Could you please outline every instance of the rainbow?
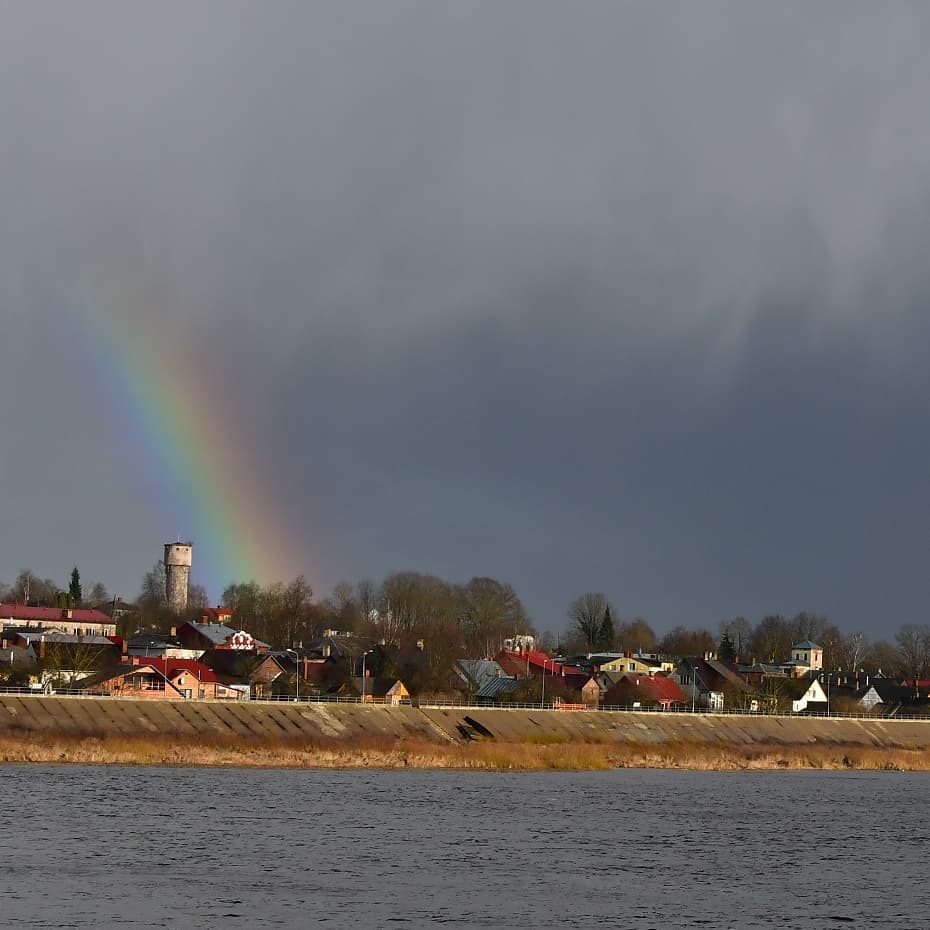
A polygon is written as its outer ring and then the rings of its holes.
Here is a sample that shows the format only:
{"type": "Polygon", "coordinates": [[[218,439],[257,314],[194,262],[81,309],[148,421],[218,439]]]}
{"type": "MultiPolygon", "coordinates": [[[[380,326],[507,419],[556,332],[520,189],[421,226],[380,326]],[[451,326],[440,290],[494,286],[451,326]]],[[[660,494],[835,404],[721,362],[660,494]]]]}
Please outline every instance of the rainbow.
{"type": "Polygon", "coordinates": [[[203,374],[205,369],[179,342],[176,334],[170,339],[158,312],[145,297],[123,291],[93,301],[81,300],[76,314],[74,301],[67,301],[69,313],[79,332],[85,354],[91,357],[111,417],[126,438],[127,456],[143,479],[160,538],[152,540],[152,553],[160,553],[160,543],[179,539],[194,542],[193,582],[204,585],[211,600],[216,600],[228,584],[254,580],[262,584],[288,580],[305,570],[297,566],[298,555],[279,502],[272,499],[248,448],[236,441],[229,413],[203,374]]]}

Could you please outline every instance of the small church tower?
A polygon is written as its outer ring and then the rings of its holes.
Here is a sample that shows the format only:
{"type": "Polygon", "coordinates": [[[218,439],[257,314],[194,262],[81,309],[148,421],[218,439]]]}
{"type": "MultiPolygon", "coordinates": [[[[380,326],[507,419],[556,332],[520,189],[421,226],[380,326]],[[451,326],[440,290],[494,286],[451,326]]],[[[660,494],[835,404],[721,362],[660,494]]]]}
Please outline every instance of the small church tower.
{"type": "Polygon", "coordinates": [[[187,607],[190,570],[192,563],[192,542],[183,543],[179,541],[174,543],[168,543],[164,545],[164,558],[166,597],[169,609],[176,614],[182,613],[187,607]]]}

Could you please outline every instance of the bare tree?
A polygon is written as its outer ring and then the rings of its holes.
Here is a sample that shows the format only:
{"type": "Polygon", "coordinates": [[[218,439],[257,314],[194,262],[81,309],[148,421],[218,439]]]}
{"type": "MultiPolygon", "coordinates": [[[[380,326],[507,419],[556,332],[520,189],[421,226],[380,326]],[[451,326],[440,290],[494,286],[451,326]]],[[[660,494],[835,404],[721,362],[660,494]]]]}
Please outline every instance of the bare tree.
{"type": "Polygon", "coordinates": [[[159,561],[154,564],[152,569],[143,576],[139,600],[140,606],[152,608],[161,608],[167,605],[165,583],[165,567],[163,561],[159,561]]]}
{"type": "Polygon", "coordinates": [[[658,640],[652,627],[646,620],[638,616],[630,621],[621,621],[616,627],[616,639],[627,649],[645,653],[650,653],[656,651],[658,640]]]}
{"type": "Polygon", "coordinates": [[[663,635],[658,644],[658,648],[662,654],[675,657],[701,656],[705,653],[716,651],[717,643],[710,631],[703,629],[692,630],[680,625],[663,635]]]}
{"type": "Polygon", "coordinates": [[[901,670],[901,655],[900,650],[886,640],[878,640],[871,643],[866,650],[862,660],[862,666],[867,672],[872,674],[881,673],[885,675],[897,675],[901,670]]]}
{"type": "Polygon", "coordinates": [[[863,663],[868,647],[868,642],[862,632],[854,632],[841,637],[836,652],[838,667],[855,673],[863,663]]]}
{"type": "MultiPolygon", "coordinates": [[[[604,618],[609,602],[605,594],[598,592],[586,592],[575,599],[568,608],[568,616],[571,622],[571,631],[580,635],[590,649],[598,649],[601,641],[602,631],[604,618]]],[[[612,608],[611,613],[617,617],[616,611],[612,608]]]]}
{"type": "Polygon", "coordinates": [[[901,669],[906,677],[912,680],[926,679],[930,668],[930,625],[922,625],[906,624],[895,635],[900,659],[901,669]]]}
{"type": "Polygon", "coordinates": [[[749,649],[752,631],[752,624],[744,616],[738,616],[732,619],[721,621],[719,629],[721,640],[725,634],[729,637],[737,657],[742,659],[746,657],[746,651],[749,649]]]}
{"type": "Polygon", "coordinates": [[[111,604],[113,599],[104,584],[98,581],[95,581],[90,584],[89,591],[84,601],[92,608],[99,608],[111,604]]]}
{"type": "Polygon", "coordinates": [[[456,591],[459,604],[458,615],[466,652],[475,656],[490,656],[496,652],[502,639],[529,631],[529,620],[523,605],[512,586],[487,577],[475,577],[456,591]]]}
{"type": "Polygon", "coordinates": [[[787,660],[790,655],[791,647],[795,641],[796,625],[781,615],[768,615],[762,619],[753,631],[750,643],[750,649],[755,657],[764,662],[781,662],[787,660]]]}

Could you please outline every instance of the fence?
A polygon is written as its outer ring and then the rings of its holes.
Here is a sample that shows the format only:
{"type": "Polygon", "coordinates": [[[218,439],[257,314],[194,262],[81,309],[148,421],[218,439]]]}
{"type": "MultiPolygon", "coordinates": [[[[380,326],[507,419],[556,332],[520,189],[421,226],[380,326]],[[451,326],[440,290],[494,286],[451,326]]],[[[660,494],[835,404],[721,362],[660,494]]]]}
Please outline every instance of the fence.
{"type": "MultiPolygon", "coordinates": [[[[463,709],[508,710],[512,709],[559,712],[620,712],[650,715],[660,714],[707,716],[759,716],[805,717],[872,720],[876,719],[911,720],[930,722],[930,715],[909,714],[896,712],[891,715],[824,711],[803,713],[756,711],[740,708],[721,709],[713,711],[687,706],[664,708],[660,706],[605,705],[593,707],[584,704],[479,702],[456,700],[403,699],[399,704],[424,709],[463,709]]],[[[376,705],[386,707],[396,706],[383,698],[361,697],[337,695],[302,695],[298,698],[293,695],[277,695],[247,698],[248,703],[350,704],[376,705]]],[[[109,698],[113,700],[133,700],[131,693],[114,694],[73,689],[38,690],[26,687],[0,687],[0,696],[7,694],[41,699],[48,696],[81,699],[109,698]]],[[[235,703],[236,699],[204,699],[191,697],[185,700],[189,703],[235,703]]]]}

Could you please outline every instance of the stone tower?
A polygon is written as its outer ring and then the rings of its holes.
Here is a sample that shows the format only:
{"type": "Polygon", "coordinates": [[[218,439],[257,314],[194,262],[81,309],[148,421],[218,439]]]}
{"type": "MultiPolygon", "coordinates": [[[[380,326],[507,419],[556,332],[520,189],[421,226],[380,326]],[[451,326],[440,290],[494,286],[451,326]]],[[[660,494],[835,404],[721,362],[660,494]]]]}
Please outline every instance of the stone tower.
{"type": "Polygon", "coordinates": [[[189,579],[192,560],[192,543],[175,542],[164,544],[164,558],[166,597],[169,609],[174,613],[181,613],[187,608],[189,579]]]}

